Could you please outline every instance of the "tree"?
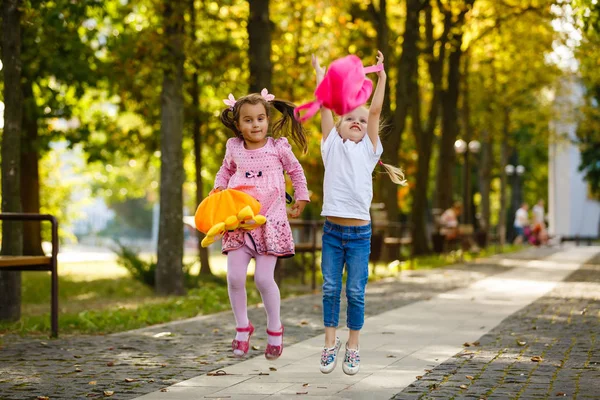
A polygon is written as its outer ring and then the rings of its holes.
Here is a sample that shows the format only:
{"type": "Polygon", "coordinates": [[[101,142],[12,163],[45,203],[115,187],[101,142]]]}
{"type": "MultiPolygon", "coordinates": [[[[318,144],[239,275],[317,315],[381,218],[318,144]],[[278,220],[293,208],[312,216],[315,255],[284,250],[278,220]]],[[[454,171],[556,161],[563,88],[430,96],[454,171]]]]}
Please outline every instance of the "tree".
{"type": "Polygon", "coordinates": [[[271,91],[272,72],[271,53],[271,37],[272,25],[269,15],[269,0],[248,0],[250,11],[248,23],[249,49],[248,53],[250,73],[250,83],[249,88],[250,92],[260,92],[262,88],[266,88],[271,91]]]}
{"type": "Polygon", "coordinates": [[[575,16],[582,35],[582,39],[579,47],[575,52],[576,57],[580,64],[580,75],[586,90],[584,102],[580,110],[580,118],[577,130],[577,140],[581,153],[581,161],[578,169],[584,173],[585,179],[589,182],[590,192],[600,200],[600,151],[600,76],[597,63],[600,56],[600,4],[591,0],[575,0],[575,4],[580,12],[575,16]]]}
{"type": "MultiPolygon", "coordinates": [[[[4,80],[4,89],[3,93],[5,106],[1,153],[2,175],[2,212],[21,212],[21,199],[20,184],[22,117],[23,106],[22,91],[20,86],[22,65],[21,54],[21,12],[22,2],[18,0],[3,0],[2,5],[2,57],[4,80]]],[[[21,292],[21,272],[0,272],[0,320],[20,320],[21,292]]],[[[1,255],[21,255],[23,250],[22,227],[21,223],[4,221],[2,225],[2,244],[1,255]]]]}
{"type": "Polygon", "coordinates": [[[161,158],[160,213],[156,277],[156,291],[162,295],[181,295],[185,292],[182,267],[183,251],[183,196],[182,189],[184,178],[182,145],[183,137],[183,71],[185,58],[184,51],[184,15],[187,4],[185,0],[173,0],[163,2],[163,18],[165,49],[163,68],[163,81],[161,97],[161,158]]]}
{"type": "Polygon", "coordinates": [[[461,81],[461,60],[463,52],[463,39],[466,15],[472,8],[475,0],[465,0],[461,2],[457,15],[456,16],[450,6],[443,5],[442,0],[436,0],[444,15],[446,21],[451,20],[449,36],[449,45],[450,51],[447,62],[448,64],[446,81],[447,85],[442,94],[442,127],[439,152],[436,187],[437,207],[442,210],[449,208],[453,203],[452,194],[452,173],[455,160],[454,144],[459,131],[458,118],[458,104],[461,81]]]}
{"type": "MultiPolygon", "coordinates": [[[[194,145],[195,174],[196,188],[196,201],[199,205],[204,197],[202,173],[202,139],[201,130],[202,126],[200,104],[199,72],[200,66],[193,57],[191,60],[194,70],[192,74],[192,79],[190,91],[190,95],[192,98],[192,133],[194,145]]],[[[197,231],[198,241],[198,248],[200,263],[200,275],[212,275],[209,263],[208,249],[201,246],[201,242],[205,236],[199,231],[197,231]]],[[[194,0],[189,0],[190,20],[190,27],[191,35],[190,39],[194,42],[197,40],[196,9],[194,0]]]]}

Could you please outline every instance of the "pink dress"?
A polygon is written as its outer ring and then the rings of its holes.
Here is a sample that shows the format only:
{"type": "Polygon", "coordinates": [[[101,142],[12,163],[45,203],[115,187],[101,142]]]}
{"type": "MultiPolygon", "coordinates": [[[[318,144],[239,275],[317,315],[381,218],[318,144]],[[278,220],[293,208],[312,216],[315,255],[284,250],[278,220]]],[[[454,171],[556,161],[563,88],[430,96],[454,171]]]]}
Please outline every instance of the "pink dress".
{"type": "Polygon", "coordinates": [[[293,238],[286,211],[284,170],[290,176],[295,192],[295,199],[309,201],[309,197],[306,180],[302,167],[295,156],[287,139],[283,137],[276,139],[269,137],[265,146],[259,149],[249,150],[244,147],[244,141],[237,137],[228,139],[226,146],[226,153],[221,167],[216,176],[214,187],[221,187],[243,191],[257,199],[261,205],[260,214],[267,218],[266,223],[260,227],[250,231],[238,230],[226,232],[223,238],[222,247],[223,253],[240,248],[245,244],[244,233],[249,233],[259,254],[266,254],[282,257],[289,257],[295,254],[293,238]]]}

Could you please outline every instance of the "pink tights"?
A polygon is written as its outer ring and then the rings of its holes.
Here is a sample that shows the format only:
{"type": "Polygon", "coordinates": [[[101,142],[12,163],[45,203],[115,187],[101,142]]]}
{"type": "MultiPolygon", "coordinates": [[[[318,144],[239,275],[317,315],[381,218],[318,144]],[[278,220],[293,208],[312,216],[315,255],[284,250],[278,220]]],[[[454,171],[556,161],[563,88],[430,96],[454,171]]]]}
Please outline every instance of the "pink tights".
{"type": "MultiPolygon", "coordinates": [[[[246,278],[248,265],[251,258],[255,258],[256,262],[254,278],[255,283],[261,295],[267,316],[267,328],[272,331],[280,331],[282,326],[280,318],[280,291],[274,279],[274,272],[277,256],[258,254],[249,235],[245,235],[245,245],[238,249],[228,252],[227,259],[227,277],[229,298],[238,329],[249,325],[247,310],[246,278]]],[[[268,343],[274,345],[281,345],[281,336],[272,336],[268,335],[268,343]]],[[[248,332],[237,332],[236,339],[244,341],[248,338],[248,332]]]]}

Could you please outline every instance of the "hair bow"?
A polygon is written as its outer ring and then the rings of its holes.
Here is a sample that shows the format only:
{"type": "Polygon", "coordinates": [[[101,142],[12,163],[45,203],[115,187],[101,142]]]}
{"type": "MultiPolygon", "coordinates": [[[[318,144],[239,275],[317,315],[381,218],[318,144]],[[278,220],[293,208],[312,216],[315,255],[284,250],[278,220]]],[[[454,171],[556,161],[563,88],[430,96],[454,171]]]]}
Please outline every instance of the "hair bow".
{"type": "Polygon", "coordinates": [[[274,100],[275,96],[273,94],[269,94],[267,89],[265,88],[263,88],[261,92],[261,96],[267,101],[271,101],[274,100]]]}
{"type": "Polygon", "coordinates": [[[236,101],[233,95],[233,94],[230,93],[228,97],[228,99],[224,99],[223,102],[230,107],[230,108],[232,111],[235,105],[236,101]]]}

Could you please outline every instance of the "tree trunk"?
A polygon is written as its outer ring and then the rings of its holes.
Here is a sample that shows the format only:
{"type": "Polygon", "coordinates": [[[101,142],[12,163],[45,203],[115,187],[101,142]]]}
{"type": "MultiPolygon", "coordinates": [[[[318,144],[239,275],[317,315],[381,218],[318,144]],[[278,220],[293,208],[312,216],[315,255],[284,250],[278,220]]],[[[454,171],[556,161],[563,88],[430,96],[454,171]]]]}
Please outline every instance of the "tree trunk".
{"type": "MultiPolygon", "coordinates": [[[[417,45],[419,38],[419,14],[423,6],[421,0],[406,0],[406,15],[405,28],[401,55],[397,65],[397,78],[395,88],[396,107],[393,117],[393,130],[382,137],[382,144],[385,150],[385,161],[392,165],[399,166],[399,151],[401,147],[402,137],[406,127],[406,122],[410,108],[411,91],[418,90],[417,76],[419,51],[417,45]]],[[[390,220],[397,221],[398,215],[397,185],[390,180],[384,177],[382,184],[383,199],[390,220]]]]}
{"type": "MultiPolygon", "coordinates": [[[[400,134],[395,128],[392,118],[389,80],[385,81],[385,93],[382,114],[384,120],[380,134],[382,144],[385,150],[384,162],[395,166],[399,166],[399,158],[400,134]]],[[[370,4],[370,8],[377,32],[377,48],[383,53],[386,58],[388,65],[391,65],[390,60],[394,59],[389,43],[389,26],[387,20],[387,0],[380,0],[378,10],[375,5],[373,0],[370,4]]],[[[391,181],[386,174],[378,174],[378,184],[379,190],[376,191],[375,199],[384,203],[388,220],[394,222],[398,222],[399,213],[398,204],[398,186],[391,181]]]]}
{"type": "Polygon", "coordinates": [[[430,253],[429,242],[427,235],[427,212],[428,208],[427,193],[429,178],[433,135],[423,131],[420,120],[420,97],[418,89],[413,97],[414,101],[412,107],[412,129],[417,146],[418,159],[415,183],[415,188],[413,196],[411,233],[412,239],[412,250],[413,256],[426,254],[430,253]]]}
{"type": "Polygon", "coordinates": [[[482,215],[480,229],[485,232],[486,238],[489,234],[491,211],[490,203],[491,183],[492,158],[493,148],[492,138],[488,129],[483,129],[481,133],[481,144],[482,142],[481,152],[479,173],[481,202],[481,213],[482,215]]]}
{"type": "Polygon", "coordinates": [[[416,185],[413,197],[413,216],[412,221],[413,255],[426,254],[430,252],[427,234],[427,219],[428,201],[427,197],[429,181],[431,154],[432,156],[434,134],[439,116],[443,69],[445,54],[445,45],[449,31],[450,19],[445,20],[444,29],[439,39],[440,45],[440,51],[437,58],[434,54],[435,41],[434,36],[434,26],[432,20],[432,6],[427,2],[425,9],[425,28],[426,48],[424,52],[427,56],[429,73],[433,88],[433,94],[428,113],[427,123],[423,131],[420,119],[420,109],[421,99],[419,89],[415,81],[415,87],[409,89],[413,97],[412,128],[417,148],[418,160],[417,164],[416,185]]]}
{"type": "MultiPolygon", "coordinates": [[[[2,212],[21,212],[20,172],[23,101],[20,83],[22,74],[21,45],[21,30],[20,23],[22,2],[18,0],[3,0],[2,5],[2,57],[4,80],[3,100],[5,105],[4,114],[4,124],[1,148],[2,204],[2,212]]],[[[21,312],[21,272],[0,272],[0,320],[19,320],[21,312]]],[[[22,223],[3,221],[2,226],[2,246],[0,255],[21,255],[23,248],[22,223]]]]}
{"type": "MultiPolygon", "coordinates": [[[[34,95],[30,81],[23,83],[23,101],[24,105],[23,120],[23,133],[21,163],[21,199],[23,212],[30,213],[40,213],[39,164],[38,133],[38,118],[34,95]]],[[[43,255],[40,222],[38,221],[23,222],[23,254],[30,255],[43,255]]]]}
{"type": "Polygon", "coordinates": [[[448,86],[442,95],[442,132],[440,143],[436,186],[437,202],[437,207],[444,211],[452,205],[453,201],[452,195],[453,191],[452,173],[456,158],[454,148],[454,144],[457,138],[458,132],[458,105],[460,78],[460,59],[462,52],[461,47],[455,48],[450,52],[448,63],[448,86]]]}
{"type": "Polygon", "coordinates": [[[271,38],[272,24],[269,18],[269,0],[248,0],[249,4],[250,12],[247,30],[249,35],[249,58],[250,76],[249,89],[250,93],[259,92],[265,87],[271,92],[272,71],[271,54],[271,38]]]}
{"type": "MultiPolygon", "coordinates": [[[[471,10],[475,0],[464,0],[461,10],[451,27],[453,32],[450,36],[450,53],[448,59],[447,87],[442,96],[442,130],[436,179],[437,207],[444,211],[453,204],[452,192],[453,193],[452,173],[456,158],[454,148],[458,133],[458,102],[461,80],[460,68],[461,64],[463,31],[465,23],[466,13],[471,10]]],[[[446,16],[446,20],[452,16],[452,11],[448,8],[444,8],[440,0],[436,1],[446,16]]]]}
{"type": "Polygon", "coordinates": [[[183,67],[185,58],[183,48],[184,31],[183,27],[186,4],[185,0],[172,0],[164,2],[164,27],[166,46],[166,53],[161,100],[161,173],[159,229],[156,276],[156,290],[159,295],[181,295],[185,293],[182,265],[183,251],[183,210],[182,187],[184,179],[182,142],[183,130],[183,67]]]}
{"type": "MultiPolygon", "coordinates": [[[[203,190],[202,167],[202,143],[201,130],[202,124],[200,112],[200,101],[199,76],[198,72],[199,66],[194,60],[194,71],[192,75],[192,84],[190,92],[192,99],[192,114],[193,124],[192,131],[194,144],[195,166],[196,194],[197,204],[201,203],[204,197],[203,190]]],[[[200,275],[213,275],[209,263],[208,249],[201,246],[201,242],[205,236],[201,231],[196,231],[198,239],[198,248],[200,263],[200,275]]],[[[196,31],[197,27],[196,20],[196,9],[194,5],[195,0],[189,0],[190,15],[191,38],[194,43],[197,39],[196,31]]]]}
{"type": "Polygon", "coordinates": [[[503,112],[503,120],[500,162],[500,175],[501,179],[500,184],[500,206],[498,224],[498,234],[501,247],[505,245],[506,241],[506,235],[507,231],[506,226],[506,200],[507,176],[504,170],[508,162],[508,155],[509,151],[508,142],[508,134],[509,130],[510,116],[508,108],[505,108],[503,112]]]}

